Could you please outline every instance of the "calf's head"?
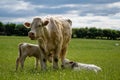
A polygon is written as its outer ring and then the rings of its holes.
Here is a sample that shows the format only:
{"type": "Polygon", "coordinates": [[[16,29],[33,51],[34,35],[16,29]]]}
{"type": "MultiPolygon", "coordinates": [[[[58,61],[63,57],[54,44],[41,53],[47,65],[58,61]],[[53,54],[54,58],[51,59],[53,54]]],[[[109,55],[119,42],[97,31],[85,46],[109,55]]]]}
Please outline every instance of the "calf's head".
{"type": "Polygon", "coordinates": [[[37,40],[35,39],[39,38],[39,36],[40,36],[44,26],[46,26],[49,22],[50,21],[46,20],[45,21],[40,18],[34,18],[32,22],[33,23],[25,22],[24,25],[26,28],[31,28],[31,29],[28,33],[29,38],[32,40],[37,40]]]}

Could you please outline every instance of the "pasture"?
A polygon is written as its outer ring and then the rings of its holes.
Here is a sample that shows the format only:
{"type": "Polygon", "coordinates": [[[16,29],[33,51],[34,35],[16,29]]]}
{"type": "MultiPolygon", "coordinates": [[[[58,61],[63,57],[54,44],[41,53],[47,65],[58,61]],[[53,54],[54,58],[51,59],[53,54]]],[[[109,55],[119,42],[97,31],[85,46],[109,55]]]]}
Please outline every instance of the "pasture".
{"type": "Polygon", "coordinates": [[[24,70],[21,71],[20,69],[17,71],[15,71],[15,62],[18,55],[18,47],[17,47],[20,42],[37,43],[37,41],[32,41],[27,37],[4,36],[0,36],[0,80],[120,80],[120,45],[120,41],[112,40],[108,40],[82,39],[72,39],[69,46],[67,55],[66,57],[71,60],[83,63],[88,63],[97,65],[101,67],[102,68],[102,72],[97,73],[97,74],[91,71],[84,71],[86,70],[78,71],[74,71],[70,69],[64,69],[54,70],[53,71],[52,66],[49,62],[47,71],[41,71],[40,69],[36,70],[34,68],[34,58],[27,58],[25,62],[24,70]],[[119,44],[119,45],[115,45],[116,43],[119,44]]]}

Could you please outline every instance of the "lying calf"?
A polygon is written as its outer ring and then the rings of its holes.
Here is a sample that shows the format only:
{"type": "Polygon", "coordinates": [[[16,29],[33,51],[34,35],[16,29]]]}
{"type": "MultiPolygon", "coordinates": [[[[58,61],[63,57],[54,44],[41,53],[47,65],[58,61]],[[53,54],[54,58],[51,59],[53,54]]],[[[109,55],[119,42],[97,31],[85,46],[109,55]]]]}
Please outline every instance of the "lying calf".
{"type": "Polygon", "coordinates": [[[63,67],[68,68],[72,68],[74,70],[80,70],[84,69],[87,70],[91,70],[97,73],[99,71],[101,71],[101,68],[93,64],[87,64],[76,62],[70,61],[69,59],[65,59],[64,63],[65,61],[65,66],[63,67]]]}
{"type": "MultiPolygon", "coordinates": [[[[25,67],[24,66],[24,62],[27,56],[32,57],[32,56],[36,58],[36,68],[38,68],[38,61],[39,61],[41,56],[39,48],[39,46],[34,44],[26,43],[20,43],[18,47],[19,49],[19,56],[16,61],[16,71],[18,69],[19,63],[21,64],[21,68],[25,67]]],[[[52,56],[50,55],[48,55],[48,61],[51,62],[52,62],[52,56]]]]}

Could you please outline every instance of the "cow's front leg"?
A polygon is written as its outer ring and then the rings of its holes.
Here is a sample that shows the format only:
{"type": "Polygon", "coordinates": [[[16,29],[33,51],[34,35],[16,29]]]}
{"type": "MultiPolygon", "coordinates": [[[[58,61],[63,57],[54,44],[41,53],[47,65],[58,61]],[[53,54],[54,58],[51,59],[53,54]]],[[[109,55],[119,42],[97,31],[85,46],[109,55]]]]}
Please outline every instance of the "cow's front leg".
{"type": "Polygon", "coordinates": [[[47,65],[46,62],[47,64],[47,59],[45,54],[43,53],[41,53],[41,58],[40,62],[41,66],[41,70],[46,70],[47,65]]]}
{"type": "Polygon", "coordinates": [[[61,60],[62,64],[61,67],[64,68],[65,62],[65,58],[67,50],[67,47],[66,47],[62,49],[60,55],[61,60]]]}
{"type": "Polygon", "coordinates": [[[56,54],[54,54],[53,59],[53,67],[54,69],[58,69],[58,55],[56,54]]]}
{"type": "Polygon", "coordinates": [[[40,62],[41,66],[41,70],[46,70],[47,63],[46,65],[47,60],[47,56],[48,50],[47,50],[45,41],[41,38],[39,38],[38,43],[39,43],[40,53],[41,54],[40,59],[41,57],[40,62]]]}

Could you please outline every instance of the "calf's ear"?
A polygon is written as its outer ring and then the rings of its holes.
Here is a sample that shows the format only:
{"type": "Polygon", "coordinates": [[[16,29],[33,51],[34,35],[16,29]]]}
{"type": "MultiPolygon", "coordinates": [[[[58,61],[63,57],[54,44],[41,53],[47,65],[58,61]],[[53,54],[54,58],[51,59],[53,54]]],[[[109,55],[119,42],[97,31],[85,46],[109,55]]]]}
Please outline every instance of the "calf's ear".
{"type": "Polygon", "coordinates": [[[45,26],[50,22],[47,20],[43,22],[43,26],[45,26]]]}
{"type": "Polygon", "coordinates": [[[23,24],[26,28],[30,28],[30,23],[28,22],[26,22],[23,24]]]}

